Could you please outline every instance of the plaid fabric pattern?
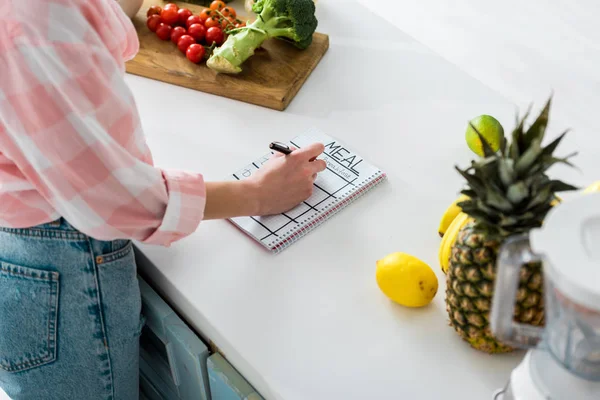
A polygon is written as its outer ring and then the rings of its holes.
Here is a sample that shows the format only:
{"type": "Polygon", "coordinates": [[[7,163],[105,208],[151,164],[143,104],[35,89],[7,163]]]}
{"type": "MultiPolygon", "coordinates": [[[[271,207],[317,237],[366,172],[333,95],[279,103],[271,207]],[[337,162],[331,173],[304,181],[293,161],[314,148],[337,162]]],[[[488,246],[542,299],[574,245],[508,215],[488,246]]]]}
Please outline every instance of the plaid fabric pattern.
{"type": "Polygon", "coordinates": [[[134,99],[124,80],[124,62],[132,58],[139,48],[138,38],[132,23],[114,0],[1,0],[0,5],[0,225],[6,227],[28,227],[52,221],[62,216],[81,231],[99,240],[127,238],[147,243],[167,246],[194,231],[203,217],[206,195],[203,175],[179,171],[168,171],[155,167],[144,137],[134,99]]]}

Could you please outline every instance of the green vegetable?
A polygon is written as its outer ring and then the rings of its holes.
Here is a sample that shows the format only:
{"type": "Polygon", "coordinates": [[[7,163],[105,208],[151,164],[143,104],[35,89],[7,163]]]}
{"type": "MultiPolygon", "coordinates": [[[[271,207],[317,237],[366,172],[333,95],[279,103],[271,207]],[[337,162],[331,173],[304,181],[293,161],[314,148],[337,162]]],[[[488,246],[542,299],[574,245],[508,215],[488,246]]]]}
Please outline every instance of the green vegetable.
{"type": "Polygon", "coordinates": [[[241,66],[266,39],[274,38],[286,41],[301,49],[306,49],[312,42],[313,35],[318,24],[315,14],[315,6],[313,0],[257,0],[252,7],[253,12],[257,14],[256,20],[247,26],[229,31],[230,35],[223,45],[216,49],[207,62],[208,67],[218,72],[235,74],[241,72],[241,66]]]}

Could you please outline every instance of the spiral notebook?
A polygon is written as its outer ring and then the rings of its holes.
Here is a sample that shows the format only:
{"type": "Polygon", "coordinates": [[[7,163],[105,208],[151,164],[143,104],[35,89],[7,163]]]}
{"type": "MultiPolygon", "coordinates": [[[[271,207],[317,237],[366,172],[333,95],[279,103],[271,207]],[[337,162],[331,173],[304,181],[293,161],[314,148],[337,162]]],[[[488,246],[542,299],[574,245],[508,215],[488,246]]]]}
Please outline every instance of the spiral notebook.
{"type": "MultiPolygon", "coordinates": [[[[363,195],[386,178],[386,174],[377,167],[363,158],[340,141],[325,134],[316,131],[312,131],[305,134],[298,136],[287,142],[290,147],[301,148],[315,142],[324,143],[325,151],[318,158],[326,161],[327,169],[320,173],[314,183],[313,195],[293,209],[281,214],[256,217],[239,217],[228,220],[273,253],[279,253],[326,221],[342,209],[363,195]]],[[[269,152],[233,174],[231,179],[242,180],[248,178],[272,157],[273,152],[269,152]]]]}

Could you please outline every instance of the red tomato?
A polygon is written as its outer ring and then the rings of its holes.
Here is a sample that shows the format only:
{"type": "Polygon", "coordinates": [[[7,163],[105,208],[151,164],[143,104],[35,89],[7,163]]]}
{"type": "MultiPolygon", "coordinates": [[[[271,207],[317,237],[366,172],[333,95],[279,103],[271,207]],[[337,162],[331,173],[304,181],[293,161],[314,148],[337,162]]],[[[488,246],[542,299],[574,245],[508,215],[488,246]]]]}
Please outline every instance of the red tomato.
{"type": "Polygon", "coordinates": [[[214,0],[210,5],[210,9],[213,10],[220,10],[226,7],[226,5],[223,1],[219,0],[214,0]]]}
{"type": "Polygon", "coordinates": [[[242,22],[238,23],[234,26],[237,28],[245,27],[246,25],[246,23],[245,22],[242,22]]]}
{"type": "Polygon", "coordinates": [[[178,11],[178,21],[180,25],[185,26],[188,19],[188,18],[192,16],[192,12],[189,10],[185,8],[180,8],[178,11]]]}
{"type": "Polygon", "coordinates": [[[169,3],[164,6],[164,9],[168,9],[171,8],[175,10],[176,12],[179,9],[177,5],[173,3],[169,3]]]}
{"type": "Polygon", "coordinates": [[[156,15],[151,15],[147,20],[147,27],[148,27],[150,31],[155,32],[157,28],[159,23],[161,23],[161,18],[160,16],[155,14],[156,15]]]}
{"type": "Polygon", "coordinates": [[[180,37],[186,34],[186,29],[180,26],[173,28],[172,32],[171,33],[171,41],[175,44],[177,44],[180,37]]]}
{"type": "Polygon", "coordinates": [[[206,28],[201,24],[194,24],[190,26],[188,30],[188,34],[194,38],[197,42],[201,42],[204,38],[206,33],[206,28]]]}
{"type": "Polygon", "coordinates": [[[230,17],[236,18],[236,12],[234,8],[232,7],[227,6],[222,9],[221,12],[225,17],[230,17]]]}
{"type": "Polygon", "coordinates": [[[152,15],[160,15],[162,11],[161,7],[156,5],[154,5],[149,8],[147,12],[147,17],[149,17],[152,15]]]}
{"type": "Polygon", "coordinates": [[[223,18],[221,21],[221,28],[225,31],[233,29],[235,29],[236,25],[235,19],[231,18],[223,18]]]}
{"type": "Polygon", "coordinates": [[[202,24],[203,22],[200,17],[196,15],[193,15],[189,17],[186,22],[186,26],[188,29],[191,25],[196,24],[202,24]]]}
{"type": "Polygon", "coordinates": [[[185,53],[188,47],[191,45],[196,43],[194,39],[194,38],[189,35],[185,34],[180,37],[177,43],[177,46],[181,52],[185,53]]]}
{"type": "Polygon", "coordinates": [[[200,18],[203,22],[207,20],[208,18],[212,17],[213,13],[214,13],[213,10],[212,10],[208,8],[204,8],[200,14],[200,18]]]}
{"type": "Polygon", "coordinates": [[[186,56],[191,62],[195,63],[199,63],[204,57],[205,53],[205,49],[202,45],[198,44],[192,44],[187,48],[186,52],[186,56]]]}
{"type": "Polygon", "coordinates": [[[173,25],[178,22],[179,18],[178,14],[176,9],[171,8],[166,8],[162,10],[161,15],[162,22],[168,25],[173,25]]]}
{"type": "Polygon", "coordinates": [[[208,18],[204,23],[205,27],[207,28],[216,27],[220,27],[220,22],[217,20],[219,19],[208,18]]]}
{"type": "Polygon", "coordinates": [[[214,42],[217,46],[219,46],[223,43],[224,39],[224,35],[222,30],[218,27],[210,27],[207,31],[205,37],[205,39],[208,45],[210,45],[214,42]]]}
{"type": "Polygon", "coordinates": [[[156,35],[162,40],[169,40],[171,35],[172,30],[171,26],[161,22],[158,26],[156,30],[156,35]]]}

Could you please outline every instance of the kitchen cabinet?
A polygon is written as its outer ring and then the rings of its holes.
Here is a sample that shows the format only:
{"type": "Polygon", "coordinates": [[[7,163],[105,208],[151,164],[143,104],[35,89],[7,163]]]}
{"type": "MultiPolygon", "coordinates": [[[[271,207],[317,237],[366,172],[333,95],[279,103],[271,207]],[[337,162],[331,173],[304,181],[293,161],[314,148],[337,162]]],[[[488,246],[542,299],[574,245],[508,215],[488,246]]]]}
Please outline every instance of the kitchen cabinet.
{"type": "Polygon", "coordinates": [[[142,299],[145,324],[140,341],[140,399],[156,400],[264,400],[246,380],[221,354],[212,352],[204,342],[174,311],[143,277],[138,277],[142,299]]]}
{"type": "Polygon", "coordinates": [[[140,342],[140,385],[143,393],[148,399],[183,400],[192,399],[211,400],[207,376],[207,359],[210,354],[208,347],[185,323],[150,286],[141,276],[139,279],[142,298],[143,312],[146,321],[140,342]]]}

